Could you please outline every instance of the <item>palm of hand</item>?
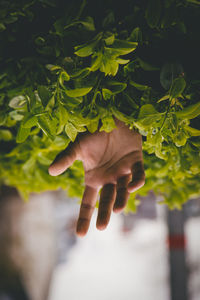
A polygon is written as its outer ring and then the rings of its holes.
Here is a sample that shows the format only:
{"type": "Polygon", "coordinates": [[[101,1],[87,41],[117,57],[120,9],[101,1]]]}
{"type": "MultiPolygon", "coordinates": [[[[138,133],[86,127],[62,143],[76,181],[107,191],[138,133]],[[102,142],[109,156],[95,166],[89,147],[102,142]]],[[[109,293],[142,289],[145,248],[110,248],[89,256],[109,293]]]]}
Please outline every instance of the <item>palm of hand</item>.
{"type": "Polygon", "coordinates": [[[110,216],[112,211],[117,212],[121,211],[125,206],[127,202],[130,193],[139,188],[144,184],[144,173],[142,159],[142,145],[141,136],[136,132],[131,130],[120,121],[116,120],[117,128],[109,133],[103,132],[89,133],[79,136],[75,143],[68,147],[64,154],[51,165],[49,169],[50,174],[54,176],[62,173],[77,159],[82,159],[85,173],[85,189],[81,205],[79,217],[77,225],[77,234],[82,236],[87,233],[92,215],[97,199],[98,192],[102,187],[100,198],[97,222],[97,228],[101,230],[105,228],[109,222],[110,216]]]}

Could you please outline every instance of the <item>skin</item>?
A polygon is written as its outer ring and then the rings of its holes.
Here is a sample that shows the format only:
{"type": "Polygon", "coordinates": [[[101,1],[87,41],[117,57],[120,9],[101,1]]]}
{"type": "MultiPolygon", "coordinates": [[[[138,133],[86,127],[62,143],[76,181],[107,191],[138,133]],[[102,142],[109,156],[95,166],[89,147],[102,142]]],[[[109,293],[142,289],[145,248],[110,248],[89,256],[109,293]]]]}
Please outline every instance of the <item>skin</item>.
{"type": "Polygon", "coordinates": [[[56,176],[64,172],[67,168],[71,166],[75,160],[82,160],[85,173],[85,188],[80,208],[80,211],[76,230],[78,236],[85,236],[89,228],[90,222],[97,200],[99,191],[101,190],[99,204],[97,220],[96,225],[97,229],[102,230],[106,228],[109,222],[112,211],[117,213],[123,210],[127,203],[130,193],[135,191],[144,185],[145,177],[143,165],[142,148],[142,139],[140,134],[128,128],[123,122],[116,120],[116,129],[109,133],[98,131],[92,134],[87,132],[80,135],[75,142],[70,144],[65,151],[58,156],[49,168],[49,175],[56,176]]]}

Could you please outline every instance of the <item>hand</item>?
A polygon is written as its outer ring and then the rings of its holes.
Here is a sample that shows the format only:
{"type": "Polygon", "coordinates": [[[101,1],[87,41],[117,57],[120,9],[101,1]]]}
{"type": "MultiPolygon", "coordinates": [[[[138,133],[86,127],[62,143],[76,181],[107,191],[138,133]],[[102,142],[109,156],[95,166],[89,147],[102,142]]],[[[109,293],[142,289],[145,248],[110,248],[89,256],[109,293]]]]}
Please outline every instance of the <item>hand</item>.
{"type": "Polygon", "coordinates": [[[85,188],[81,205],[79,217],[77,224],[77,234],[82,237],[87,233],[92,215],[95,207],[99,190],[102,188],[100,196],[97,221],[96,227],[100,230],[105,229],[109,222],[112,209],[115,213],[123,210],[129,198],[129,194],[144,185],[145,179],[142,154],[142,139],[140,134],[128,128],[123,122],[116,120],[116,129],[109,133],[104,132],[84,133],[78,137],[76,141],[68,146],[67,149],[58,156],[49,168],[49,175],[56,176],[64,172],[76,160],[82,160],[85,173],[85,188]]]}

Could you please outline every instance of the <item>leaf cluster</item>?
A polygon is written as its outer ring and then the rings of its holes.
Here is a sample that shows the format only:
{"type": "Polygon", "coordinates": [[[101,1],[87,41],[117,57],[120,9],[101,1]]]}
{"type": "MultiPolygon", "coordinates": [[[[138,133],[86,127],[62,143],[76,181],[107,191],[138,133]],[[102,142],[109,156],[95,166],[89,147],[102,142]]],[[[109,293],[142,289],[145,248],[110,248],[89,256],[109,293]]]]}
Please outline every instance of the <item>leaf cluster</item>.
{"type": "MultiPolygon", "coordinates": [[[[77,162],[64,174],[56,178],[50,177],[47,172],[48,167],[58,153],[67,147],[69,143],[74,141],[78,134],[88,131],[92,133],[97,130],[109,132],[115,128],[114,117],[124,122],[132,129],[138,130],[143,135],[143,145],[147,184],[137,193],[145,195],[151,190],[163,195],[163,202],[171,207],[180,207],[184,202],[200,194],[200,108],[199,93],[200,83],[199,44],[200,8],[199,1],[183,0],[168,0],[164,2],[160,0],[138,1],[125,0],[122,4],[111,1],[64,1],[44,0],[12,1],[4,0],[0,6],[0,182],[17,188],[26,199],[30,193],[59,188],[67,189],[70,195],[80,196],[83,188],[83,169],[81,163],[77,162]]],[[[135,210],[137,205],[136,195],[132,193],[127,209],[135,210]]]]}

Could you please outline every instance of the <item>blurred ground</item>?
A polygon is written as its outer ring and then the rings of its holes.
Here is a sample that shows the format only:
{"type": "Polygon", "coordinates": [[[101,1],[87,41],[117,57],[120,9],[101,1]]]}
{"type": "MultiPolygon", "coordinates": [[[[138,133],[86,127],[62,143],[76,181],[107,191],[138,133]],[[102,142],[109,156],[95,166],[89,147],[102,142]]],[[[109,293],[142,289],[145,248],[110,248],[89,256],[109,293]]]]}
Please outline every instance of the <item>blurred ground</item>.
{"type": "MultiPolygon", "coordinates": [[[[101,299],[130,300],[134,299],[138,300],[170,300],[169,273],[169,254],[166,241],[168,233],[166,219],[166,208],[156,204],[154,195],[150,194],[148,199],[143,200],[136,215],[113,215],[107,229],[101,232],[96,229],[96,213],[93,217],[88,235],[84,238],[77,238],[75,234],[76,221],[79,211],[79,203],[73,199],[67,199],[64,193],[59,191],[55,193],[46,193],[39,195],[33,195],[28,203],[23,203],[15,193],[0,198],[0,300],[80,300],[101,299]],[[17,290],[13,288],[13,274],[17,274],[17,282],[24,291],[25,299],[17,295],[17,290]],[[13,269],[9,275],[11,279],[9,284],[3,285],[5,278],[5,272],[1,270],[2,266],[13,269]]],[[[189,292],[189,300],[200,300],[200,237],[199,233],[200,223],[200,200],[195,200],[186,205],[184,212],[186,216],[185,231],[187,241],[186,254],[189,292]]]]}

